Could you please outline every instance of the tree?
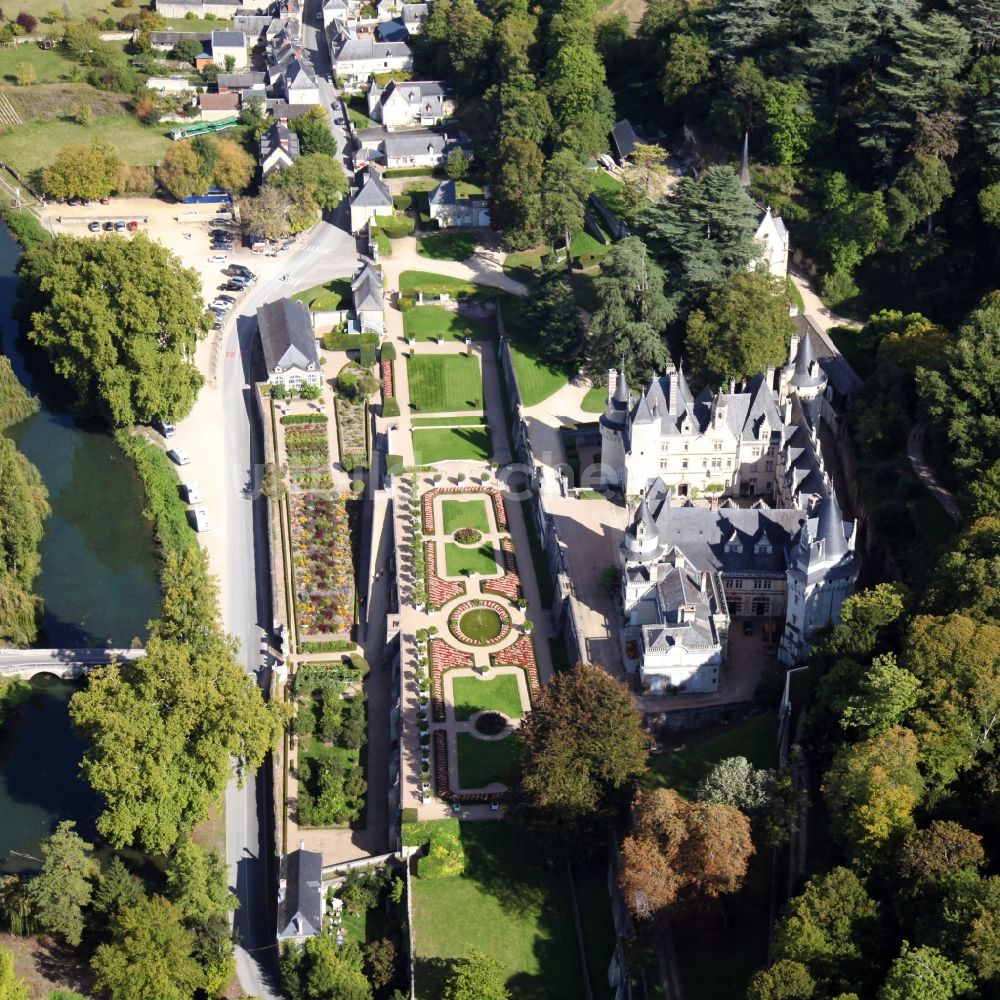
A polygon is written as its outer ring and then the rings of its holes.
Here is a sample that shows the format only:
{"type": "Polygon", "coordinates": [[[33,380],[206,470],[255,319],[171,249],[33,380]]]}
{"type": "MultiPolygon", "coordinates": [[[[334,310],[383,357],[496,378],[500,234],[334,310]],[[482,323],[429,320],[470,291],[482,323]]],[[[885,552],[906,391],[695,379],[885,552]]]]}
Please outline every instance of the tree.
{"type": "Polygon", "coordinates": [[[809,147],[810,135],[815,126],[815,118],[811,109],[808,91],[801,81],[785,82],[773,79],[768,81],[763,100],[763,106],[768,132],[768,149],[773,160],[780,164],[790,164],[800,162],[809,147]]]}
{"type": "Polygon", "coordinates": [[[750,982],[747,993],[747,1000],[810,1000],[815,994],[816,984],[806,967],[798,962],[783,959],[774,963],[770,968],[757,971],[750,982]]]}
{"type": "Polygon", "coordinates": [[[903,878],[914,884],[937,882],[966,868],[978,869],[985,863],[985,854],[982,847],[982,838],[953,821],[933,820],[927,828],[911,832],[905,839],[898,858],[899,870],[903,878]]]}
{"type": "Polygon", "coordinates": [[[628,368],[634,378],[645,379],[661,372],[669,359],[665,330],[677,311],[664,293],[664,278],[662,270],[652,261],[646,247],[638,237],[630,236],[614,245],[601,261],[600,273],[595,282],[597,306],[591,321],[591,335],[594,341],[592,354],[594,367],[598,369],[620,364],[623,356],[629,360],[628,368]]]}
{"type": "Polygon", "coordinates": [[[14,968],[14,954],[6,948],[0,947],[0,1000],[29,1000],[29,992],[27,984],[16,976],[14,968]]]}
{"type": "Polygon", "coordinates": [[[202,45],[193,38],[183,38],[175,44],[172,53],[174,59],[185,62],[192,63],[202,50],[202,45]]]}
{"type": "Polygon", "coordinates": [[[1000,396],[1000,291],[994,291],[985,297],[967,319],[957,339],[947,351],[940,364],[917,370],[917,386],[922,407],[931,421],[945,435],[950,462],[960,474],[974,473],[1000,458],[1000,423],[997,419],[996,401],[1000,396]]]}
{"type": "Polygon", "coordinates": [[[888,232],[889,222],[882,191],[868,193],[856,189],[842,172],[833,172],[826,181],[824,195],[822,216],[817,220],[821,231],[821,244],[830,261],[834,274],[847,278],[862,260],[874,253],[888,232]]]}
{"type": "Polygon", "coordinates": [[[192,360],[197,339],[208,327],[198,275],[184,267],[168,250],[141,232],[131,237],[112,235],[96,240],[59,236],[26,252],[21,272],[30,290],[31,323],[26,335],[47,353],[56,372],[72,383],[79,405],[101,413],[115,428],[158,419],[174,420],[188,413],[203,381],[192,360]]]}
{"type": "Polygon", "coordinates": [[[71,702],[72,721],[90,742],[83,761],[83,774],[107,805],[97,824],[100,832],[119,848],[138,840],[150,853],[165,853],[204,816],[210,806],[219,800],[235,769],[238,779],[255,770],[278,739],[283,716],[278,706],[265,705],[258,687],[234,658],[231,643],[220,635],[200,650],[158,637],[153,629],[143,657],[93,671],[87,689],[76,694],[71,702]]]}
{"type": "Polygon", "coordinates": [[[696,86],[710,77],[709,40],[703,35],[679,32],[672,36],[668,44],[668,51],[661,80],[661,90],[667,104],[678,104],[689,96],[696,86]]]}
{"type": "Polygon", "coordinates": [[[538,243],[541,233],[541,207],[540,184],[544,160],[540,149],[534,141],[511,136],[501,140],[491,167],[491,184],[490,213],[493,226],[502,233],[505,244],[514,249],[533,246],[538,243]]]}
{"type": "Polygon", "coordinates": [[[205,194],[211,185],[211,174],[206,175],[203,162],[191,141],[171,144],[156,171],[157,181],[175,198],[179,200],[192,196],[205,194]]]}
{"type": "Polygon", "coordinates": [[[272,121],[267,112],[263,98],[257,97],[249,97],[243,102],[239,117],[240,124],[248,127],[252,133],[255,140],[259,140],[262,135],[270,128],[272,121]]]}
{"type": "Polygon", "coordinates": [[[739,756],[720,760],[699,783],[695,793],[696,799],[713,804],[728,804],[747,814],[762,807],[767,801],[773,774],[771,770],[754,768],[745,757],[739,756]]]}
{"type": "Polygon", "coordinates": [[[575,371],[586,348],[586,336],[572,285],[565,269],[553,259],[544,263],[524,312],[524,324],[538,339],[551,366],[570,372],[575,371]]]}
{"type": "Polygon", "coordinates": [[[162,896],[154,896],[119,914],[113,923],[111,941],[98,945],[92,960],[97,989],[108,992],[113,1000],[145,1000],[156,997],[166,1000],[188,1000],[204,983],[203,973],[194,957],[194,935],[183,925],[180,910],[162,896]]]}
{"type": "Polygon", "coordinates": [[[793,898],[775,926],[773,952],[776,961],[790,961],[804,965],[824,995],[833,995],[846,989],[857,989],[872,978],[872,957],[878,945],[879,909],[853,871],[839,866],[824,875],[811,878],[800,895],[793,898]]]}
{"type": "Polygon", "coordinates": [[[585,204],[590,191],[590,179],[585,169],[573,153],[567,150],[559,150],[547,163],[542,176],[541,193],[542,213],[546,232],[552,242],[562,238],[565,245],[567,268],[571,267],[571,242],[573,237],[583,229],[585,204]]]}
{"type": "Polygon", "coordinates": [[[397,947],[391,938],[380,938],[367,944],[364,949],[366,973],[373,987],[378,990],[390,985],[397,976],[399,959],[397,947]]]}
{"type": "Polygon", "coordinates": [[[880,1000],[950,1000],[961,997],[975,996],[975,982],[968,968],[950,960],[934,948],[926,946],[913,948],[904,940],[900,954],[893,962],[878,996],[880,1000]]]}
{"type": "Polygon", "coordinates": [[[905,665],[922,684],[922,700],[911,714],[912,724],[918,736],[923,767],[932,783],[939,787],[947,786],[963,771],[971,767],[980,753],[991,753],[996,745],[996,726],[1000,718],[1000,627],[994,624],[981,624],[964,615],[953,614],[946,617],[918,616],[912,622],[905,641],[903,659],[905,665]]]}
{"type": "Polygon", "coordinates": [[[319,153],[335,158],[338,154],[337,144],[330,130],[325,107],[316,104],[304,114],[292,120],[289,126],[299,137],[300,152],[305,155],[319,153]]]}
{"type": "Polygon", "coordinates": [[[72,143],[62,148],[51,165],[42,171],[42,181],[46,192],[53,198],[80,198],[96,200],[118,191],[122,173],[122,161],[114,147],[102,140],[96,139],[89,145],[72,143]]]}
{"type": "Polygon", "coordinates": [[[733,806],[704,802],[689,803],[672,788],[660,788],[638,794],[633,806],[633,832],[622,843],[620,885],[628,906],[635,919],[645,920],[653,917],[680,900],[721,895],[738,891],[746,875],[749,858],[754,852],[748,818],[733,806]]]}
{"type": "Polygon", "coordinates": [[[840,748],[824,778],[823,791],[831,816],[831,827],[835,835],[847,844],[861,863],[870,865],[914,828],[913,811],[923,796],[924,780],[918,768],[919,757],[917,737],[911,730],[897,726],[867,740],[840,748]]]}
{"type": "Polygon", "coordinates": [[[216,153],[213,174],[213,179],[215,186],[237,194],[246,189],[253,179],[256,171],[256,162],[236,141],[229,139],[217,139],[216,144],[216,153]]]}
{"type": "Polygon", "coordinates": [[[371,1000],[372,990],[363,972],[364,958],[358,945],[355,941],[339,947],[333,935],[326,934],[308,938],[301,949],[292,947],[282,953],[280,961],[283,985],[291,1000],[371,1000]]]}
{"type": "Polygon", "coordinates": [[[627,689],[599,667],[580,663],[573,670],[556,675],[543,690],[534,709],[519,729],[523,745],[519,784],[515,794],[514,814],[553,854],[583,857],[604,841],[608,827],[631,796],[636,779],[646,768],[647,740],[627,689]]]}
{"type": "Polygon", "coordinates": [[[744,270],[761,255],[756,236],[758,210],[743,190],[735,173],[727,166],[711,166],[700,181],[683,176],[668,197],[641,213],[639,223],[654,254],[664,267],[671,287],[679,290],[688,300],[694,300],[721,286],[733,275],[744,270]]]}
{"type": "Polygon", "coordinates": [[[920,681],[911,673],[898,665],[894,654],[888,653],[875,658],[861,680],[857,690],[847,698],[842,711],[841,724],[846,729],[858,729],[868,737],[878,735],[901,723],[909,712],[918,702],[921,686],[920,681]]]}
{"type": "Polygon", "coordinates": [[[897,584],[884,583],[852,595],[842,606],[839,623],[825,636],[820,637],[815,645],[815,653],[825,658],[844,656],[868,657],[874,653],[883,635],[902,618],[904,607],[904,590],[897,584]]]}
{"type": "Polygon", "coordinates": [[[167,895],[188,922],[203,923],[215,916],[225,917],[239,902],[229,891],[226,865],[216,852],[205,850],[189,839],[185,839],[178,847],[166,870],[166,881],[167,895]]]}
{"type": "Polygon", "coordinates": [[[968,487],[974,507],[974,512],[977,517],[986,517],[991,515],[1000,514],[1000,458],[986,468],[968,487]]]}
{"type": "Polygon", "coordinates": [[[231,55],[225,55],[224,62],[224,68],[226,73],[232,73],[235,68],[236,63],[235,56],[231,55]]]}
{"type": "Polygon", "coordinates": [[[464,180],[468,173],[469,168],[469,164],[464,152],[461,147],[457,147],[449,153],[446,163],[445,170],[447,176],[452,180],[458,182],[464,180]]]}
{"type": "Polygon", "coordinates": [[[926,597],[927,607],[938,613],[957,611],[977,620],[989,624],[1000,618],[1000,543],[1000,516],[980,517],[970,524],[962,534],[955,548],[941,557],[926,597]]]}
{"type": "Polygon", "coordinates": [[[265,239],[280,240],[291,234],[291,224],[288,217],[293,204],[288,195],[272,184],[266,184],[256,197],[244,197],[239,200],[242,225],[245,233],[265,239]]]}
{"type": "Polygon", "coordinates": [[[685,345],[691,361],[701,380],[711,385],[727,384],[730,379],[743,380],[782,364],[788,355],[788,345],[795,326],[789,315],[789,299],[783,280],[764,271],[742,271],[731,276],[723,286],[709,295],[705,310],[694,309],[688,317],[685,345]]]}
{"type": "Polygon", "coordinates": [[[16,85],[20,87],[29,86],[33,84],[37,81],[37,73],[33,64],[29,63],[19,63],[15,69],[15,79],[16,85]]]}
{"type": "Polygon", "coordinates": [[[712,10],[708,18],[713,54],[726,59],[734,59],[754,49],[765,38],[779,27],[779,4],[774,0],[725,0],[712,10]]]}
{"type": "Polygon", "coordinates": [[[651,196],[655,180],[660,184],[669,173],[667,166],[668,151],[660,145],[637,142],[628,160],[622,168],[626,184],[633,189],[631,199],[638,206],[651,196]]]}
{"type": "Polygon", "coordinates": [[[99,877],[93,900],[93,906],[96,911],[111,920],[121,913],[138,905],[145,898],[141,883],[132,875],[118,856],[114,856],[99,877]]]}
{"type": "Polygon", "coordinates": [[[41,871],[30,883],[29,890],[38,923],[46,930],[62,938],[71,945],[76,946],[80,943],[84,927],[83,911],[90,903],[93,891],[93,882],[99,871],[99,866],[92,853],[93,845],[85,842],[75,831],[75,822],[63,821],[57,827],[55,832],[43,842],[41,848],[43,859],[41,871]]]}
{"type": "Polygon", "coordinates": [[[37,27],[38,23],[37,19],[31,14],[26,11],[21,11],[17,17],[15,23],[21,26],[27,34],[33,33],[37,27]]]}
{"type": "Polygon", "coordinates": [[[268,184],[284,193],[293,203],[289,211],[292,232],[302,231],[314,224],[320,211],[333,210],[339,205],[347,191],[347,181],[342,169],[334,159],[324,154],[315,153],[299,157],[288,169],[274,173],[268,184]]]}
{"type": "Polygon", "coordinates": [[[466,954],[452,963],[452,970],[445,985],[444,1000],[509,1000],[511,995],[506,987],[506,976],[499,962],[492,956],[486,954],[477,948],[470,948],[466,954]]]}
{"type": "Polygon", "coordinates": [[[219,612],[219,597],[217,584],[210,571],[207,553],[199,545],[190,545],[181,551],[171,550],[165,554],[161,574],[162,600],[160,617],[148,624],[150,634],[167,642],[187,645],[198,655],[209,652],[217,645],[222,628],[219,612]]]}

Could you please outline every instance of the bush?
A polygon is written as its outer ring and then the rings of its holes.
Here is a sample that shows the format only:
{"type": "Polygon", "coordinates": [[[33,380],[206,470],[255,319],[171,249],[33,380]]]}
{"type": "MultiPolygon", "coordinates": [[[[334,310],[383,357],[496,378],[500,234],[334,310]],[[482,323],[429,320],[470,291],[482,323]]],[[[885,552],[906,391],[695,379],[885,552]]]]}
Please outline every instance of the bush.
{"type": "Polygon", "coordinates": [[[43,228],[37,217],[29,211],[15,211],[7,209],[3,214],[3,218],[16,240],[25,250],[42,243],[47,242],[53,238],[51,233],[43,228]]]}
{"type": "Polygon", "coordinates": [[[365,488],[365,484],[360,480],[353,480],[351,483],[351,490],[355,495],[359,495],[363,492],[365,488]]]}
{"type": "Polygon", "coordinates": [[[397,360],[397,353],[394,344],[388,342],[381,346],[380,355],[380,359],[383,361],[393,361],[397,360]]]}
{"type": "Polygon", "coordinates": [[[416,823],[418,818],[418,810],[414,807],[406,807],[401,810],[401,820],[404,825],[414,823],[416,823]]]}
{"type": "Polygon", "coordinates": [[[279,422],[283,425],[300,424],[327,423],[328,417],[324,414],[293,414],[281,417],[279,422]]]}
{"type": "Polygon", "coordinates": [[[352,398],[357,394],[358,381],[358,377],[355,373],[348,371],[343,371],[337,376],[336,383],[338,391],[346,398],[352,398]]]}
{"type": "Polygon", "coordinates": [[[307,384],[303,384],[300,389],[299,394],[302,399],[309,400],[315,400],[320,398],[322,391],[319,386],[307,384]]]}
{"type": "Polygon", "coordinates": [[[16,24],[23,28],[27,34],[33,33],[38,24],[37,19],[31,14],[26,11],[21,11],[16,18],[16,24]]]}
{"type": "Polygon", "coordinates": [[[370,666],[367,660],[361,655],[353,651],[349,657],[349,661],[351,665],[358,673],[363,680],[370,672],[370,666]]]}
{"type": "Polygon", "coordinates": [[[300,652],[305,653],[346,652],[351,652],[355,649],[356,643],[348,640],[328,640],[326,641],[316,641],[304,642],[300,644],[300,652]]]}
{"type": "Polygon", "coordinates": [[[376,349],[374,345],[368,344],[362,344],[360,347],[360,363],[362,367],[369,368],[373,367],[376,363],[376,349]]]}
{"type": "Polygon", "coordinates": [[[397,305],[399,310],[403,315],[409,312],[417,305],[415,296],[405,295],[400,295],[397,300],[397,305]]]}
{"type": "Polygon", "coordinates": [[[382,417],[396,417],[400,416],[400,409],[397,397],[388,397],[383,401],[382,412],[382,417]]]}
{"type": "Polygon", "coordinates": [[[427,846],[427,855],[419,859],[417,865],[417,872],[420,878],[450,877],[463,874],[467,860],[461,840],[460,828],[457,820],[439,820],[411,824],[404,822],[402,830],[403,844],[407,846],[427,846]]]}

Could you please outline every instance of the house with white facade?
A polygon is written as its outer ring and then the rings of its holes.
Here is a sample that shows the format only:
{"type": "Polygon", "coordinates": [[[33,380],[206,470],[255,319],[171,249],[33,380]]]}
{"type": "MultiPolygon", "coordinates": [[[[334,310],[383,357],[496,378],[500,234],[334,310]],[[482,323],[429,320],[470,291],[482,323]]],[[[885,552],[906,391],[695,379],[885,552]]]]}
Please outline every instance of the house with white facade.
{"type": "Polygon", "coordinates": [[[430,3],[404,3],[402,6],[402,21],[409,35],[415,35],[422,31],[424,21],[426,20],[430,13],[430,3]]]}
{"type": "Polygon", "coordinates": [[[442,182],[428,194],[429,217],[442,229],[449,228],[475,228],[488,227],[490,223],[488,203],[489,191],[479,195],[470,195],[460,198],[457,194],[457,183],[449,179],[442,182]]]}
{"type": "Polygon", "coordinates": [[[374,332],[381,337],[384,332],[383,300],[384,288],[382,274],[373,264],[366,262],[354,277],[351,284],[353,308],[359,333],[374,332]]]}
{"type": "MultiPolygon", "coordinates": [[[[783,279],[787,278],[790,240],[789,232],[781,216],[772,212],[769,206],[762,206],[754,202],[759,214],[755,238],[762,247],[762,255],[750,263],[750,270],[762,265],[773,275],[783,279]]],[[[745,135],[740,172],[740,181],[749,199],[751,182],[748,154],[748,135],[745,135]]]]}
{"type": "Polygon", "coordinates": [[[359,37],[353,30],[341,22],[334,22],[327,30],[327,35],[332,67],[340,86],[344,89],[356,91],[361,89],[371,75],[412,70],[413,58],[411,49],[405,41],[379,42],[372,36],[359,37]]]}
{"type": "Polygon", "coordinates": [[[282,87],[287,103],[291,105],[313,105],[320,104],[321,100],[318,81],[311,65],[304,58],[296,57],[283,68],[282,75],[282,87]]]}
{"type": "Polygon", "coordinates": [[[277,938],[279,945],[289,943],[300,945],[308,938],[322,933],[325,902],[322,880],[323,853],[308,851],[301,847],[283,856],[279,859],[279,882],[277,928],[277,938]]]}
{"type": "Polygon", "coordinates": [[[288,127],[287,120],[282,119],[276,121],[267,132],[262,135],[259,144],[259,160],[262,176],[265,178],[274,171],[286,169],[291,166],[300,153],[299,136],[288,127]]]}
{"type": "Polygon", "coordinates": [[[377,169],[369,166],[357,173],[353,194],[350,199],[350,224],[352,233],[360,232],[366,224],[377,216],[391,215],[393,211],[392,195],[377,169]]]}
{"type": "Polygon", "coordinates": [[[257,311],[258,328],[269,384],[281,386],[287,390],[294,391],[305,385],[319,386],[322,382],[316,340],[308,307],[301,301],[283,298],[259,307],[257,311]]]}
{"type": "Polygon", "coordinates": [[[441,81],[411,81],[403,82],[389,81],[385,87],[380,87],[373,77],[369,82],[366,94],[368,117],[384,126],[387,131],[412,127],[427,127],[439,124],[455,113],[455,104],[449,87],[441,81]]]}
{"type": "Polygon", "coordinates": [[[245,34],[241,31],[222,30],[211,32],[211,51],[213,62],[220,67],[226,67],[227,56],[232,58],[232,70],[241,70],[248,67],[247,39],[245,34]]]}

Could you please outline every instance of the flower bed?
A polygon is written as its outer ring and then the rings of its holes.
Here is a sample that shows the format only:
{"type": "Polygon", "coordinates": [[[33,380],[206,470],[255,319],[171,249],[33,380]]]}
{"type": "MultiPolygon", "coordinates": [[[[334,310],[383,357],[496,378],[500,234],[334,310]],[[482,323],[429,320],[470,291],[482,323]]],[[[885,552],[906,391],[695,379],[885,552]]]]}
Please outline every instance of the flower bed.
{"type": "Polygon", "coordinates": [[[394,373],[393,362],[390,360],[382,360],[380,364],[381,381],[383,398],[395,396],[394,385],[394,373]]]}
{"type": "Polygon", "coordinates": [[[466,593],[466,582],[445,580],[438,576],[436,568],[437,564],[436,543],[432,541],[425,543],[425,565],[427,600],[428,606],[434,610],[439,610],[446,603],[466,593]]]}
{"type": "Polygon", "coordinates": [[[287,464],[292,481],[297,486],[303,489],[310,489],[317,477],[327,476],[330,464],[328,446],[326,424],[307,423],[292,425],[285,428],[284,436],[287,464]]]}
{"type": "Polygon", "coordinates": [[[353,623],[355,591],[350,528],[346,498],[321,496],[306,493],[293,497],[291,520],[293,553],[299,632],[304,635],[312,633],[349,635],[353,623]]]}
{"type": "Polygon", "coordinates": [[[482,533],[475,528],[465,527],[455,532],[454,538],[457,543],[464,545],[470,545],[477,544],[483,537],[482,533]]]}
{"type": "Polygon", "coordinates": [[[512,625],[510,614],[501,604],[493,601],[473,601],[458,605],[450,614],[448,620],[449,629],[456,639],[468,645],[483,647],[500,643],[509,635],[512,625]],[[469,615],[478,611],[492,612],[498,619],[499,631],[490,637],[477,638],[467,634],[467,630],[462,628],[462,621],[469,615]]]}
{"type": "Polygon", "coordinates": [[[341,464],[345,470],[368,467],[367,436],[367,405],[364,401],[360,405],[337,394],[335,401],[340,459],[341,464]]]}
{"type": "Polygon", "coordinates": [[[502,538],[501,543],[505,567],[505,574],[500,577],[483,581],[482,588],[483,592],[505,597],[509,600],[515,601],[522,597],[522,591],[513,544],[511,538],[502,538]]]}
{"type": "Polygon", "coordinates": [[[465,494],[488,494],[491,498],[493,504],[495,517],[499,530],[506,531],[508,526],[505,505],[500,491],[494,487],[435,487],[422,495],[422,506],[424,530],[428,533],[435,533],[435,526],[433,504],[436,497],[444,495],[465,494]]]}
{"type": "Polygon", "coordinates": [[[532,638],[528,635],[521,635],[513,644],[501,651],[490,654],[490,666],[515,666],[523,668],[527,675],[530,694],[533,702],[540,691],[540,685],[532,638]]]}
{"type": "Polygon", "coordinates": [[[443,692],[444,674],[450,669],[461,667],[473,667],[474,659],[471,654],[457,650],[441,638],[433,638],[429,644],[432,679],[432,700],[431,705],[432,717],[435,722],[442,722],[446,720],[444,696],[443,692]]]}

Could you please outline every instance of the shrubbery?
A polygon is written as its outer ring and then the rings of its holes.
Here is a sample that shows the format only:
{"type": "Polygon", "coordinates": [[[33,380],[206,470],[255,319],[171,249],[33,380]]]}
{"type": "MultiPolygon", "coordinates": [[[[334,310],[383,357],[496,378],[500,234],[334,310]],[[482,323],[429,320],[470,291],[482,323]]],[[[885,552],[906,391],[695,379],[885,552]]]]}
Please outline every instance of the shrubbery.
{"type": "Polygon", "coordinates": [[[406,846],[427,846],[427,854],[419,859],[417,865],[417,872],[420,878],[436,878],[460,875],[465,871],[466,857],[457,820],[447,819],[413,823],[402,823],[402,843],[406,846]]]}

